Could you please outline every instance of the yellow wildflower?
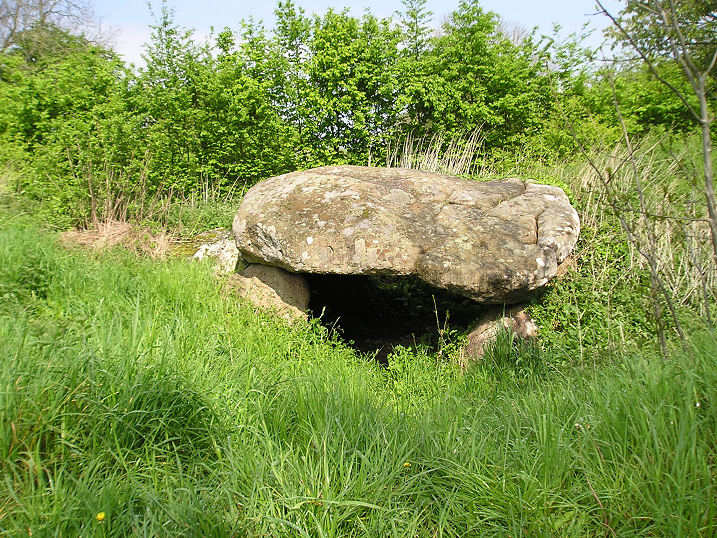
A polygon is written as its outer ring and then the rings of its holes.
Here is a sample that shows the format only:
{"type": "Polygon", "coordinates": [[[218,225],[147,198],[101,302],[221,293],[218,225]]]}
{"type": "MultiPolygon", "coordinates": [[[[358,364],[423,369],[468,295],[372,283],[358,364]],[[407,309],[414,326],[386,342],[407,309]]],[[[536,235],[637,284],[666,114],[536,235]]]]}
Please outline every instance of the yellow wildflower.
{"type": "Polygon", "coordinates": [[[104,520],[106,516],[105,512],[99,512],[98,514],[97,512],[96,519],[99,522],[105,521],[104,520]]]}

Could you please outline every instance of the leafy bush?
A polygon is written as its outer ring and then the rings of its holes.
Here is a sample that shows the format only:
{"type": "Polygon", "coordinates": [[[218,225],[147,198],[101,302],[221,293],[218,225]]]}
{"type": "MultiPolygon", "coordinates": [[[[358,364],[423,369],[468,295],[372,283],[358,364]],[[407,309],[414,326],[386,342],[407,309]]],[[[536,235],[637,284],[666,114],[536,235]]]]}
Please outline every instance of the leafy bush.
{"type": "MultiPolygon", "coordinates": [[[[460,145],[464,133],[481,131],[484,141],[482,160],[522,151],[527,158],[545,161],[569,155],[575,148],[562,123],[566,111],[596,137],[604,135],[614,118],[605,111],[605,87],[567,60],[559,76],[545,66],[558,54],[531,38],[517,45],[501,34],[497,17],[471,2],[462,2],[444,25],[441,36],[431,37],[369,14],[358,18],[330,10],[321,16],[308,17],[290,1],[278,4],[276,31],[268,35],[260,24],[247,22],[239,33],[226,28],[203,44],[194,39],[191,32],[176,25],[166,7],[161,11],[145,53],[145,65],[139,69],[126,68],[112,52],[56,28],[42,35],[42,48],[29,38],[0,55],[0,138],[30,162],[17,187],[28,197],[41,203],[43,217],[60,227],[120,217],[142,220],[147,200],[186,198],[208,192],[235,193],[263,178],[301,168],[336,163],[363,164],[385,162],[388,143],[409,136],[437,136],[460,145]],[[418,38],[420,47],[409,45],[418,38]]],[[[641,124],[674,121],[676,112],[645,112],[638,105],[628,115],[641,124]]],[[[12,152],[2,150],[6,162],[12,152]]]]}

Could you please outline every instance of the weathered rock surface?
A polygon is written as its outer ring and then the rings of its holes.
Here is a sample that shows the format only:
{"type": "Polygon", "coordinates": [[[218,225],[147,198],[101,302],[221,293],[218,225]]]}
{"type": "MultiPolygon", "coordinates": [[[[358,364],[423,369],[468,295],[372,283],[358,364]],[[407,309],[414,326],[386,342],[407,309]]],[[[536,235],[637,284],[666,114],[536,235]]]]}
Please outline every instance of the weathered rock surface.
{"type": "Polygon", "coordinates": [[[290,173],[263,181],[248,191],[234,220],[233,230],[241,257],[247,261],[276,266],[297,273],[364,275],[413,275],[430,284],[485,303],[516,303],[555,276],[558,265],[573,249],[579,235],[579,219],[563,191],[557,187],[525,183],[519,179],[479,182],[413,170],[342,166],[335,166],[290,173]]]}
{"type": "Polygon", "coordinates": [[[524,339],[536,338],[538,334],[538,327],[522,306],[515,306],[508,309],[497,307],[492,308],[481,316],[468,334],[468,341],[463,351],[466,359],[470,360],[482,357],[485,352],[485,345],[494,340],[501,329],[511,330],[518,337],[524,339]]]}
{"type": "Polygon", "coordinates": [[[272,311],[289,321],[301,319],[306,319],[310,296],[306,279],[300,275],[293,274],[276,267],[260,265],[250,265],[240,273],[230,275],[228,285],[241,296],[248,300],[261,309],[272,311]]]}
{"type": "Polygon", "coordinates": [[[193,260],[214,259],[216,262],[216,267],[218,272],[229,273],[235,271],[237,264],[239,252],[237,248],[236,243],[230,232],[221,230],[214,232],[214,236],[212,241],[201,245],[193,255],[193,260]]]}

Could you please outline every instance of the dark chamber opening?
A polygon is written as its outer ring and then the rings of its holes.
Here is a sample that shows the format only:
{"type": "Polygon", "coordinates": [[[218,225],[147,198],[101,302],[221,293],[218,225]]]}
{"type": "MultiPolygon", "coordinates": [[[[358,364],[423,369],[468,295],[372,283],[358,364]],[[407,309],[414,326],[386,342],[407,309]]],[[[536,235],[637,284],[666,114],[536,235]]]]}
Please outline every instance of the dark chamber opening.
{"type": "Polygon", "coordinates": [[[307,275],[311,292],[310,310],[312,315],[320,318],[322,324],[337,332],[357,350],[375,355],[382,363],[396,345],[411,347],[420,344],[436,349],[439,343],[439,330],[448,328],[462,330],[478,319],[485,307],[469,299],[429,285],[414,277],[334,275],[307,275]]]}

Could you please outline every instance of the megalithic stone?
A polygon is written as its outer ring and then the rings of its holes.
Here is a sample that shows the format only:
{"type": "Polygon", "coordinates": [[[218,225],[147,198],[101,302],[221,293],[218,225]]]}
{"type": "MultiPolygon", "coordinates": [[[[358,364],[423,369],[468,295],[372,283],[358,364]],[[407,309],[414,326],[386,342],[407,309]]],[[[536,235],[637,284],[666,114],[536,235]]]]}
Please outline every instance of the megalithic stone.
{"type": "Polygon", "coordinates": [[[558,264],[565,259],[575,246],[580,230],[579,218],[562,189],[514,178],[482,182],[413,170],[347,166],[331,166],[290,173],[262,181],[247,192],[234,219],[233,231],[241,257],[248,262],[274,266],[296,273],[354,275],[412,275],[430,284],[481,302],[503,304],[521,301],[556,276],[558,264]]]}

